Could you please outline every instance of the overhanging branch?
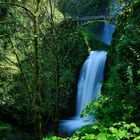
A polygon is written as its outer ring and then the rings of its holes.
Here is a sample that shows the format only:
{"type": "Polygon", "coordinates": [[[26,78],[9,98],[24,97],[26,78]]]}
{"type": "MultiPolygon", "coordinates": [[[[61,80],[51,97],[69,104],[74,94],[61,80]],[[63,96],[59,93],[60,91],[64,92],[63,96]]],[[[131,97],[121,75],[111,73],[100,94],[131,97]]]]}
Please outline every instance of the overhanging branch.
{"type": "Polygon", "coordinates": [[[32,11],[25,7],[21,5],[8,2],[0,2],[0,5],[10,5],[18,7],[24,9],[24,10],[29,12],[33,17],[34,15],[34,13],[32,11]]]}

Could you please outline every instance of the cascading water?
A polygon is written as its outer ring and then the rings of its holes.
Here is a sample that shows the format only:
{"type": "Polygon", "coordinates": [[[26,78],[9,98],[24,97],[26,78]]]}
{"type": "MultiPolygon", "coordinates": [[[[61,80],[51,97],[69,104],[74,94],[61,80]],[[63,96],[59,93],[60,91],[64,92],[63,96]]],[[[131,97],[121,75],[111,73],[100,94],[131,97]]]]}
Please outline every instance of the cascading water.
{"type": "Polygon", "coordinates": [[[86,105],[88,105],[93,99],[98,98],[99,94],[99,93],[101,90],[102,82],[101,82],[103,79],[103,74],[106,58],[107,52],[105,51],[91,51],[82,68],[78,84],[77,98],[76,115],[68,120],[62,120],[60,123],[60,131],[62,132],[66,132],[69,134],[73,133],[76,130],[80,128],[84,125],[91,124],[93,124],[93,117],[88,116],[84,118],[80,118],[80,114],[81,114],[83,109],[85,109],[86,105]]]}
{"type": "MultiPolygon", "coordinates": [[[[71,134],[76,130],[77,130],[83,126],[89,124],[93,124],[94,117],[88,116],[84,118],[80,118],[80,114],[81,114],[83,109],[85,109],[86,105],[88,105],[91,101],[92,100],[98,98],[99,94],[101,90],[103,77],[103,73],[106,59],[107,53],[106,51],[91,51],[89,55],[84,64],[81,70],[81,72],[78,84],[77,98],[76,115],[68,120],[61,120],[60,123],[60,130],[63,134],[63,132],[68,132],[66,133],[71,134]]],[[[93,31],[101,41],[108,45],[111,45],[112,37],[113,32],[114,34],[115,28],[115,24],[113,23],[109,23],[107,24],[106,24],[98,30],[93,31]]],[[[115,15],[119,13],[123,7],[123,5],[118,11],[112,7],[111,11],[113,15],[115,15]]],[[[113,5],[115,2],[116,4],[116,0],[112,0],[113,5]]]]}
{"type": "Polygon", "coordinates": [[[105,24],[101,33],[101,34],[98,35],[99,39],[103,41],[105,44],[110,45],[111,45],[112,37],[113,34],[115,30],[116,26],[114,24],[108,23],[110,24],[105,24]]]}
{"type": "Polygon", "coordinates": [[[99,93],[101,90],[101,82],[103,79],[103,74],[104,68],[106,57],[107,52],[105,51],[91,51],[89,56],[85,62],[82,68],[78,85],[77,102],[76,116],[80,116],[80,113],[81,115],[83,109],[85,109],[85,106],[90,103],[92,99],[94,99],[98,98],[99,93]]]}

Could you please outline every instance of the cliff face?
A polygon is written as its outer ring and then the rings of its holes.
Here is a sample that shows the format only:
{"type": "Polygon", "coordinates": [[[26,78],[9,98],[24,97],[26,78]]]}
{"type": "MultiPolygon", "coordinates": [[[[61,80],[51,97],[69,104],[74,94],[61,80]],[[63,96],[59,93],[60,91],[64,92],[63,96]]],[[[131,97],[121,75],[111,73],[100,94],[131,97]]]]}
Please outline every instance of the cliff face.
{"type": "Polygon", "coordinates": [[[111,49],[112,49],[108,59],[106,75],[106,79],[103,92],[104,95],[107,96],[107,101],[103,102],[103,106],[107,112],[107,116],[105,119],[106,113],[102,111],[102,115],[98,116],[98,118],[106,120],[108,119],[113,121],[112,122],[120,121],[135,122],[135,123],[140,124],[140,120],[138,118],[140,115],[140,110],[138,109],[140,106],[140,73],[140,19],[140,0],[134,0],[124,11],[120,15],[116,31],[113,38],[113,44],[111,49]]]}
{"type": "Polygon", "coordinates": [[[100,0],[96,1],[98,0],[74,0],[76,1],[70,0],[63,0],[63,2],[61,1],[58,3],[61,10],[61,11],[67,15],[74,16],[90,16],[103,15],[109,10],[105,7],[107,7],[109,1],[108,0],[104,0],[98,1],[100,0]]]}

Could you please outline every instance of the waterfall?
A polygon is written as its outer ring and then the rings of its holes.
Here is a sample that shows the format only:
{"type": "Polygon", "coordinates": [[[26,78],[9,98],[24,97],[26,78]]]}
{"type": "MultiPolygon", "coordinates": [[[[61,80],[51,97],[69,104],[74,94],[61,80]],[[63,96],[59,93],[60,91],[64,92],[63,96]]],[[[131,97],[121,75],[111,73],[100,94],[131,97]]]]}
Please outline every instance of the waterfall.
{"type": "Polygon", "coordinates": [[[83,109],[85,109],[86,105],[87,105],[94,99],[98,98],[99,94],[101,90],[102,83],[103,77],[104,68],[106,59],[107,52],[105,51],[91,51],[88,57],[82,67],[78,84],[77,98],[76,115],[68,120],[61,120],[60,123],[60,131],[62,132],[66,132],[69,134],[71,134],[76,130],[80,128],[85,125],[89,124],[93,124],[93,115],[92,117],[88,116],[84,118],[80,118],[80,114],[81,114],[83,109]]]}
{"type": "Polygon", "coordinates": [[[107,23],[109,24],[105,24],[101,33],[101,34],[98,35],[99,39],[105,43],[105,44],[110,45],[111,45],[112,37],[113,34],[115,30],[116,26],[115,25],[110,23],[111,24],[107,23]]]}
{"type": "MultiPolygon", "coordinates": [[[[107,52],[105,51],[91,51],[88,57],[82,67],[78,84],[77,99],[76,109],[76,113],[74,117],[70,118],[67,120],[61,120],[60,123],[60,130],[62,133],[66,132],[70,135],[71,134],[75,131],[81,128],[82,126],[90,124],[93,124],[94,118],[93,116],[87,116],[84,118],[80,118],[80,114],[81,114],[83,109],[94,99],[98,98],[99,94],[101,90],[103,78],[105,62],[106,60],[107,52]]],[[[114,23],[116,21],[114,21],[111,23],[104,24],[103,28],[101,23],[101,27],[94,30],[93,31],[101,41],[108,45],[111,45],[112,37],[116,27],[114,23]]],[[[113,6],[111,10],[111,11],[114,15],[121,11],[119,10],[118,9],[117,13],[113,6]]],[[[114,0],[111,2],[113,3],[112,5],[117,2],[114,0]]],[[[119,8],[123,10],[123,6],[119,8]]]]}
{"type": "Polygon", "coordinates": [[[79,117],[82,112],[83,108],[84,109],[86,108],[84,107],[90,103],[92,99],[94,99],[98,98],[99,93],[101,90],[101,83],[103,79],[103,74],[104,68],[106,57],[107,52],[105,51],[91,51],[88,57],[83,65],[83,66],[81,70],[80,78],[78,84],[77,101],[76,116],[79,117]]]}

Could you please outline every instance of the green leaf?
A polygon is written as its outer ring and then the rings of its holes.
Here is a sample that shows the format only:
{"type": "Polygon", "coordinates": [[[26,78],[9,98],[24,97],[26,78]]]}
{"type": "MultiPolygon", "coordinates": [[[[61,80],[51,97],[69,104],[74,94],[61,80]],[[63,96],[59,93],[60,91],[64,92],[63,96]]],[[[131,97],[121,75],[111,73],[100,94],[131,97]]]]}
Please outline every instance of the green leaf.
{"type": "Polygon", "coordinates": [[[135,140],[140,140],[140,136],[139,136],[135,138],[133,139],[135,140]]]}
{"type": "Polygon", "coordinates": [[[117,131],[117,129],[113,127],[110,127],[109,129],[112,133],[116,133],[117,131]]]}
{"type": "Polygon", "coordinates": [[[136,127],[137,128],[133,128],[133,132],[138,133],[140,132],[140,128],[136,127]]]}
{"type": "Polygon", "coordinates": [[[130,126],[132,127],[136,127],[136,124],[135,123],[131,123],[130,126]]]}
{"type": "Polygon", "coordinates": [[[94,140],[96,138],[94,134],[89,134],[83,137],[81,138],[84,140],[94,140]]]}

